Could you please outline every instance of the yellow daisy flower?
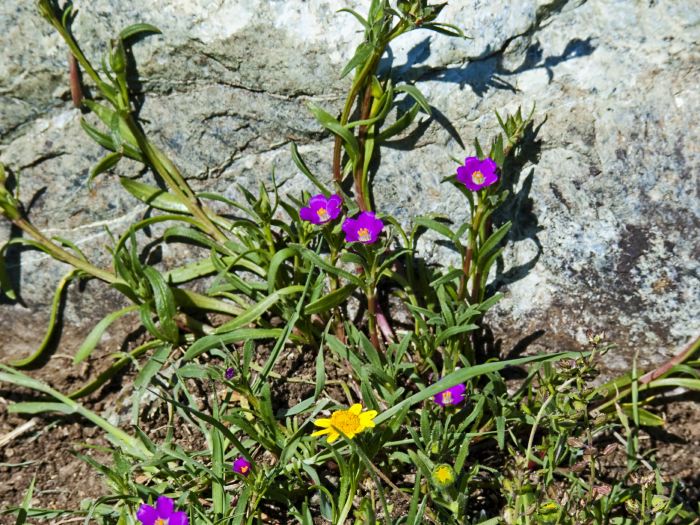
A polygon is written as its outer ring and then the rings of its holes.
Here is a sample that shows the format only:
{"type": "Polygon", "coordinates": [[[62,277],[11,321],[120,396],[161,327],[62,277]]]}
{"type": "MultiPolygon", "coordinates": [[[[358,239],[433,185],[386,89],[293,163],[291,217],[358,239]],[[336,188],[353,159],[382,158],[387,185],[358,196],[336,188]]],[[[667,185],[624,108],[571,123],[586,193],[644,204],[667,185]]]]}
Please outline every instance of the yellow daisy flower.
{"type": "Polygon", "coordinates": [[[322,428],[312,433],[312,436],[320,436],[328,433],[327,442],[332,443],[340,437],[342,432],[347,438],[352,439],[356,435],[366,429],[375,427],[373,420],[377,415],[377,411],[371,410],[363,412],[361,404],[354,404],[347,410],[339,410],[332,413],[331,418],[323,418],[313,421],[315,425],[322,428]]]}

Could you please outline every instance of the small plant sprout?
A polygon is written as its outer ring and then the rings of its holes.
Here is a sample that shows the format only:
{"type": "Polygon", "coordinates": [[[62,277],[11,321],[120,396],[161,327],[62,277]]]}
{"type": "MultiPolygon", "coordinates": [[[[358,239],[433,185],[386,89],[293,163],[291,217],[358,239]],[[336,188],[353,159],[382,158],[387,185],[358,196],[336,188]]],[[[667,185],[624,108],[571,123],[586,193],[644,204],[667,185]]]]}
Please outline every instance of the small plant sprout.
{"type": "Polygon", "coordinates": [[[174,502],[169,497],[161,496],[157,498],[155,507],[147,504],[142,504],[137,513],[137,519],[144,525],[189,525],[189,520],[186,513],[182,511],[175,511],[174,502]]]}
{"type": "Polygon", "coordinates": [[[373,428],[375,424],[373,420],[377,415],[377,411],[373,410],[368,410],[363,412],[361,404],[354,404],[347,410],[338,410],[332,413],[331,418],[323,418],[315,420],[314,424],[322,429],[312,433],[312,436],[318,436],[327,435],[327,443],[334,443],[342,434],[349,439],[353,439],[358,434],[369,428],[373,428]]]}
{"type": "Polygon", "coordinates": [[[301,219],[316,225],[322,225],[336,219],[341,213],[342,200],[340,196],[334,194],[329,197],[327,197],[321,193],[310,198],[308,206],[301,208],[299,214],[301,219]]]}
{"type": "Polygon", "coordinates": [[[345,233],[346,242],[350,243],[355,242],[360,242],[363,244],[372,244],[376,242],[384,227],[384,223],[371,212],[366,211],[361,213],[356,219],[350,218],[346,218],[341,227],[345,233]]]}

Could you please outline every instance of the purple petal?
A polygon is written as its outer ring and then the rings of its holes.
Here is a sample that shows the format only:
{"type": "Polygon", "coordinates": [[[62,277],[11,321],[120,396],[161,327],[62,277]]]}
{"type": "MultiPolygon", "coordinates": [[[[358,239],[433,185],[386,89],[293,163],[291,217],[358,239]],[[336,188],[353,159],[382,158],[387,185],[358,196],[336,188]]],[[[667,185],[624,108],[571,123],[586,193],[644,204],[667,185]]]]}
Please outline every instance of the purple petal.
{"type": "Polygon", "coordinates": [[[488,157],[485,157],[480,163],[478,169],[485,175],[483,176],[488,176],[489,174],[496,173],[498,167],[495,161],[488,157]]]}
{"type": "Polygon", "coordinates": [[[137,519],[144,525],[154,525],[155,521],[157,518],[157,512],[155,508],[151,506],[146,504],[142,504],[137,512],[137,519]]]}
{"type": "Polygon", "coordinates": [[[322,194],[318,194],[310,198],[309,202],[309,206],[312,210],[316,211],[320,208],[326,208],[328,203],[328,198],[322,194]]]}
{"type": "Polygon", "coordinates": [[[384,226],[383,222],[379,218],[378,220],[373,212],[362,212],[357,219],[357,230],[364,228],[368,230],[369,236],[369,240],[363,242],[366,244],[370,244],[375,242],[382,231],[384,226]]]}
{"type": "Polygon", "coordinates": [[[173,513],[174,509],[174,503],[171,499],[164,496],[159,496],[156,502],[156,510],[158,517],[162,519],[166,519],[170,517],[173,513]]]}
{"type": "Polygon", "coordinates": [[[346,238],[345,237],[346,242],[354,242],[358,240],[357,231],[358,230],[357,221],[354,219],[346,218],[342,225],[342,230],[345,232],[346,238]]]}
{"type": "Polygon", "coordinates": [[[189,521],[186,513],[181,511],[173,513],[168,521],[168,525],[188,525],[189,521]]]}
{"type": "Polygon", "coordinates": [[[473,172],[479,169],[481,165],[482,161],[477,157],[476,156],[472,156],[465,159],[464,167],[466,168],[471,172],[473,172]]]}
{"type": "Polygon", "coordinates": [[[327,211],[331,220],[337,218],[340,213],[342,204],[342,198],[339,196],[334,194],[329,197],[327,205],[327,211]]]}
{"type": "Polygon", "coordinates": [[[318,224],[319,222],[318,214],[313,210],[309,207],[302,207],[299,212],[300,217],[302,220],[310,222],[314,224],[318,224]]]}

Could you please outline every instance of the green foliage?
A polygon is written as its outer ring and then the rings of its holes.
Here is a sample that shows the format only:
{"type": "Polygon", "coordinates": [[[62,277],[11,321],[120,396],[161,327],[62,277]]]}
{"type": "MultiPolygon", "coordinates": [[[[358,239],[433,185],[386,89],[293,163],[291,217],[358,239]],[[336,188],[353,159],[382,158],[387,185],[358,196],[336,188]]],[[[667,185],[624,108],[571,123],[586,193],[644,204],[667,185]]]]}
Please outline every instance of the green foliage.
{"type": "MultiPolygon", "coordinates": [[[[160,32],[148,24],[131,25],[119,34],[98,68],[82,53],[69,28],[74,12],[52,0],[39,0],[40,13],[56,28],[101,97],[81,102],[99,124],[81,121],[87,136],[108,151],[87,177],[109,176],[124,156],[144,165],[159,185],[121,177],[122,188],[149,211],[117,236],[110,234],[111,270],[93,265],[75,244],[62,238],[50,239],[32,225],[4,171],[0,168],[0,211],[28,236],[11,240],[0,249],[0,287],[8,299],[16,299],[5,265],[6,248],[15,243],[42,251],[72,267],[55,291],[47,337],[33,354],[9,367],[0,365],[0,381],[41,393],[46,398],[12,404],[11,412],[78,414],[100,428],[111,442],[109,465],[81,455],[105,479],[111,494],[70,513],[100,524],[133,524],[138,506],[165,494],[189,514],[190,524],[262,524],[268,516],[311,525],[319,516],[330,523],[447,524],[480,523],[666,523],[697,518],[643,454],[638,436],[639,428],[663,423],[645,404],[649,389],[700,386],[697,363],[689,361],[698,344],[658,374],[628,376],[594,389],[598,360],[610,348],[595,338],[587,349],[507,359],[486,353],[484,316],[502,295],[487,292],[488,278],[508,239],[511,220],[495,226],[491,217],[507,198],[506,185],[535,113],[495,116],[501,128],[485,154],[478,140],[473,144],[477,158],[489,157],[499,166],[500,181],[472,193],[452,175],[444,180],[464,195],[469,214],[461,224],[446,216],[418,216],[407,230],[396,218],[378,212],[386,231],[375,244],[347,243],[338,220],[317,227],[301,220],[299,210],[311,195],[288,196],[275,178],[252,189],[240,187],[239,201],[210,193],[195,193],[172,161],[151,142],[138,122],[126,73],[126,53],[135,36],[160,32]],[[98,321],[74,355],[74,365],[89,359],[112,323],[125,315],[137,316],[151,339],[128,353],[118,353],[108,368],[77,391],[65,395],[15,369],[37,363],[54,339],[63,292],[73,278],[99,279],[121,293],[129,304],[98,321]],[[130,431],[119,428],[77,402],[133,363],[138,369],[133,385],[130,431]],[[460,258],[459,267],[424,264],[417,256],[418,240],[427,231],[444,239],[460,258]],[[172,268],[150,262],[150,250],[158,243],[183,245],[195,255],[191,261],[172,268]],[[620,453],[613,439],[623,433],[625,474],[614,479],[601,471],[601,461],[620,453]],[[313,429],[343,412],[350,427],[334,428],[340,439],[331,442],[312,436],[313,429]],[[373,424],[350,436],[353,420],[347,407],[359,404],[372,413],[373,424]],[[153,407],[167,419],[165,437],[157,440],[148,432],[149,412],[153,407]],[[292,376],[284,363],[296,353],[310,366],[292,376]],[[446,390],[464,387],[464,398],[449,404],[436,402],[446,390]],[[230,464],[239,457],[252,463],[247,474],[234,473],[230,464]],[[506,381],[505,370],[525,372],[520,382],[506,381]],[[182,427],[197,436],[184,445],[179,438],[182,427]],[[301,391],[293,403],[290,388],[301,391]]],[[[335,190],[344,197],[345,216],[373,209],[370,167],[383,143],[408,129],[420,110],[430,115],[430,104],[415,85],[394,85],[389,72],[380,77],[376,67],[388,44],[411,29],[424,28],[462,38],[460,29],[436,21],[445,4],[430,4],[425,0],[372,0],[366,15],[343,8],[364,27],[364,38],[340,75],[355,74],[341,116],[311,104],[311,113],[336,139],[333,161],[335,190]],[[392,118],[399,96],[412,100],[409,110],[392,118]],[[354,201],[340,189],[346,175],[352,175],[354,201]],[[356,105],[359,119],[349,121],[356,105]]],[[[66,513],[30,508],[31,486],[16,519],[54,519],[66,513]]],[[[290,156],[309,182],[329,197],[329,186],[311,172],[294,144],[290,156]]]]}

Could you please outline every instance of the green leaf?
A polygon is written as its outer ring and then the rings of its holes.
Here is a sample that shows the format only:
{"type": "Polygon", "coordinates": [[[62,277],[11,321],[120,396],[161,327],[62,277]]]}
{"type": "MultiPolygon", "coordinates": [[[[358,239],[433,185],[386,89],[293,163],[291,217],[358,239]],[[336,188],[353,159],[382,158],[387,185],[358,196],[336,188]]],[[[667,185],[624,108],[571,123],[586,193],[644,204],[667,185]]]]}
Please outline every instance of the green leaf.
{"type": "Polygon", "coordinates": [[[10,365],[16,368],[23,368],[31,365],[42,356],[45,350],[49,347],[54,335],[56,329],[59,323],[59,312],[63,293],[69,282],[79,274],[78,270],[73,270],[64,276],[59,282],[55,291],[52,303],[47,331],[41,343],[35,352],[26,358],[10,362],[10,365]]]}
{"type": "Polygon", "coordinates": [[[350,8],[343,8],[336,11],[339,12],[345,12],[349,13],[355,17],[362,25],[366,30],[369,26],[367,20],[354,10],[350,8]]]}
{"type": "Polygon", "coordinates": [[[153,186],[124,177],[120,177],[120,181],[123,187],[132,195],[143,202],[155,208],[166,211],[172,212],[189,213],[187,206],[181,198],[157,187],[153,186]]]}
{"type": "Polygon", "coordinates": [[[218,327],[214,333],[220,334],[232,331],[251,323],[267,312],[273,306],[283,297],[287,295],[291,295],[299,293],[303,291],[304,287],[300,285],[296,285],[283,288],[269,295],[254,305],[247,309],[240,315],[236,318],[218,327]]]}
{"type": "Polygon", "coordinates": [[[312,315],[318,313],[330,311],[337,306],[346,302],[348,298],[358,287],[354,284],[348,284],[329,293],[314,301],[307,304],[304,309],[304,315],[312,315]]]}
{"type": "Polygon", "coordinates": [[[293,257],[298,254],[295,249],[287,247],[277,252],[270,261],[268,272],[268,291],[271,292],[276,288],[277,275],[280,267],[286,259],[293,257]]]}
{"type": "Polygon", "coordinates": [[[177,310],[176,303],[172,291],[161,274],[154,268],[147,266],[142,270],[152,289],[156,312],[163,332],[169,342],[176,343],[179,341],[179,329],[174,320],[177,310]]]}
{"type": "Polygon", "coordinates": [[[478,329],[478,325],[472,324],[462,325],[452,326],[442,331],[436,339],[435,342],[435,346],[440,346],[443,342],[452,337],[459,334],[472,331],[478,329]]]}
{"type": "Polygon", "coordinates": [[[393,123],[380,132],[377,138],[377,142],[383,142],[400,133],[404,130],[414,121],[420,107],[416,102],[413,106],[393,123]]]}
{"type": "Polygon", "coordinates": [[[433,114],[431,108],[427,100],[417,87],[413,85],[407,84],[403,84],[395,87],[395,91],[400,92],[404,92],[408,94],[416,103],[420,105],[421,109],[429,115],[433,114]]]}
{"type": "Polygon", "coordinates": [[[309,103],[309,107],[312,113],[322,126],[341,138],[345,144],[348,155],[354,163],[355,163],[359,155],[359,146],[357,140],[350,130],[343,126],[334,118],[324,110],[315,104],[309,103]]]}
{"type": "Polygon", "coordinates": [[[294,162],[301,172],[315,185],[326,195],[330,195],[331,193],[329,189],[319,181],[317,177],[312,173],[300,155],[297,147],[296,143],[292,142],[291,147],[292,158],[294,162]]]}
{"type": "Polygon", "coordinates": [[[248,328],[242,328],[228,333],[208,335],[197,340],[188,349],[183,357],[184,362],[190,360],[209,350],[237,342],[262,339],[275,339],[281,335],[283,330],[278,328],[270,329],[248,328]]]}
{"type": "Polygon", "coordinates": [[[581,357],[581,352],[563,352],[559,353],[533,356],[498,362],[490,362],[458,370],[446,376],[439,381],[411,396],[378,415],[375,421],[377,425],[389,419],[402,410],[425,400],[449,388],[475,377],[499,371],[510,366],[518,366],[534,362],[550,362],[565,359],[576,359],[581,357]]]}
{"type": "Polygon", "coordinates": [[[114,321],[126,314],[134,311],[138,309],[139,305],[133,305],[111,313],[104,317],[90,332],[79,348],[74,357],[74,364],[78,364],[86,359],[94,349],[100,341],[104,333],[114,321]]]}
{"type": "Polygon", "coordinates": [[[452,241],[456,240],[455,239],[455,235],[450,228],[443,223],[436,220],[432,218],[426,216],[422,216],[414,219],[414,225],[418,226],[422,226],[426,228],[434,231],[442,235],[452,241]]]}
{"type": "MultiPolygon", "coordinates": [[[[354,69],[366,62],[370,56],[373,50],[373,46],[367,42],[363,42],[357,47],[354,55],[341,71],[340,78],[343,78],[354,69]]],[[[350,12],[353,10],[348,10],[346,11],[350,12]]]]}
{"type": "Polygon", "coordinates": [[[33,495],[35,485],[36,475],[34,475],[26,492],[23,498],[22,502],[21,507],[18,512],[16,520],[15,525],[23,525],[26,523],[26,519],[33,495]]]}
{"type": "Polygon", "coordinates": [[[317,267],[322,269],[329,273],[342,277],[351,283],[357,286],[362,286],[362,280],[349,272],[333,266],[326,262],[317,254],[312,250],[298,244],[290,244],[289,246],[298,251],[302,257],[308,260],[317,267]]]}
{"type": "Polygon", "coordinates": [[[9,405],[8,410],[9,413],[38,414],[48,412],[58,412],[67,415],[74,414],[75,410],[65,404],[57,402],[17,402],[9,405]]]}
{"type": "Polygon", "coordinates": [[[98,175],[107,171],[111,169],[116,166],[122,157],[122,153],[118,152],[114,152],[108,154],[104,157],[91,169],[89,177],[87,181],[88,187],[91,187],[92,180],[98,175]]]}
{"type": "Polygon", "coordinates": [[[160,29],[153,25],[144,23],[138,23],[129,26],[124,29],[120,32],[119,37],[122,40],[127,40],[132,37],[141,34],[161,34],[162,32],[160,29]]]}

